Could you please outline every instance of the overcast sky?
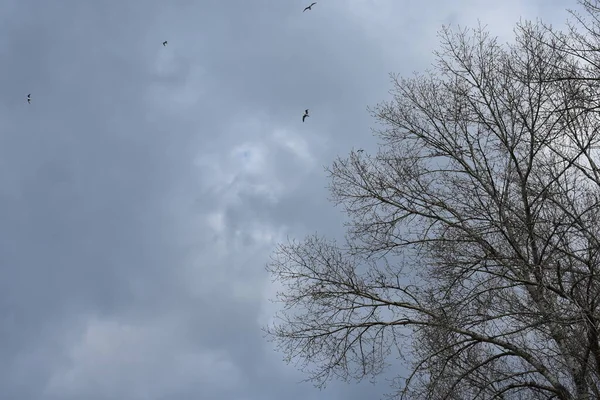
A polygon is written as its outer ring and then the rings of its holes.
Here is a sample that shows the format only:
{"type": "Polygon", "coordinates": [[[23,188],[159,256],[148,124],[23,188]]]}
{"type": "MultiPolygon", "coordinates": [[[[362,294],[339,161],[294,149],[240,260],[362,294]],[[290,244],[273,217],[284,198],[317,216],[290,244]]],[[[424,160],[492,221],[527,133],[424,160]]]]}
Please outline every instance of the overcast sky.
{"type": "Polygon", "coordinates": [[[476,25],[477,19],[508,41],[518,17],[563,21],[574,0],[322,0],[304,14],[305,0],[2,0],[0,8],[0,398],[15,400],[259,400],[376,399],[389,388],[384,380],[375,384],[333,383],[323,392],[299,381],[306,377],[284,362],[259,331],[276,309],[269,301],[275,291],[263,268],[274,245],[288,236],[300,239],[313,231],[337,237],[343,234],[341,211],[329,203],[323,166],[354,148],[376,151],[377,143],[369,128],[377,126],[365,109],[388,98],[390,71],[409,75],[428,66],[437,43],[436,32],[442,23],[476,25]],[[311,115],[304,124],[300,118],[307,107],[311,115]]]}

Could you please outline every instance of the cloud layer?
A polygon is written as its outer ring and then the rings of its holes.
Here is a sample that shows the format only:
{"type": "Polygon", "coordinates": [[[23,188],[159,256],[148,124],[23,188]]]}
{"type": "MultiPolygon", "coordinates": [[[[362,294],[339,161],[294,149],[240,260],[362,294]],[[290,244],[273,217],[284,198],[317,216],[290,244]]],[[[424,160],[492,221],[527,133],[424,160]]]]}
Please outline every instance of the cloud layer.
{"type": "Polygon", "coordinates": [[[374,398],[387,391],[387,382],[357,384],[334,382],[325,392],[298,382],[305,377],[284,363],[263,338],[260,329],[275,309],[267,300],[275,291],[263,269],[275,242],[317,231],[334,237],[343,234],[343,215],[329,203],[323,166],[354,147],[374,151],[378,146],[369,129],[375,125],[365,108],[387,98],[389,71],[407,74],[426,67],[437,44],[436,31],[442,23],[475,25],[478,18],[507,41],[519,16],[562,22],[572,2],[511,0],[504,2],[461,1],[333,0],[320,2],[305,14],[303,2],[157,0],[50,2],[5,0],[1,18],[0,133],[0,377],[1,397],[14,400],[127,399],[353,399],[374,398]],[[312,117],[301,123],[303,109],[310,108],[312,117]]]}

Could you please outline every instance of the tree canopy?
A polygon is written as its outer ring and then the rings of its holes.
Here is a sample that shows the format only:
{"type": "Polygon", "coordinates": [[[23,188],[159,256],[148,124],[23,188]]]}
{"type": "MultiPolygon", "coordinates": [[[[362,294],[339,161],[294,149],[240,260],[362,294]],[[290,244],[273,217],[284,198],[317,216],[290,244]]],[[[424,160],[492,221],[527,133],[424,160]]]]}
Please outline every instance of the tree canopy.
{"type": "Polygon", "coordinates": [[[599,164],[600,124],[600,1],[580,0],[581,13],[572,11],[567,31],[559,31],[539,21],[518,23],[513,44],[502,45],[482,27],[472,30],[443,28],[440,34],[441,45],[431,70],[410,78],[392,76],[393,98],[370,110],[382,127],[375,132],[381,142],[378,154],[353,153],[335,160],[330,168],[332,201],[344,207],[349,219],[345,244],[317,236],[279,245],[267,268],[284,289],[276,298],[284,306],[272,325],[265,328],[269,337],[319,385],[331,378],[359,379],[380,374],[394,357],[400,357],[411,373],[399,377],[391,395],[409,399],[600,399],[600,170],[599,164]]]}

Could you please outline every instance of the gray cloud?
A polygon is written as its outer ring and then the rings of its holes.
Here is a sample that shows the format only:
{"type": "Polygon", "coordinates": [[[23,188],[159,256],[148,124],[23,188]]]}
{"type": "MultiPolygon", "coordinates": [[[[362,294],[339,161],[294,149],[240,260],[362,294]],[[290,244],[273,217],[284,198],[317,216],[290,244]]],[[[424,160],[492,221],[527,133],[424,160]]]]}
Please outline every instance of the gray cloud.
{"type": "MultiPolygon", "coordinates": [[[[267,300],[275,291],[263,269],[273,245],[287,236],[298,237],[315,231],[341,237],[343,213],[330,205],[322,166],[356,146],[374,150],[377,144],[368,129],[375,125],[365,108],[387,97],[389,71],[409,73],[427,66],[436,43],[435,31],[442,22],[452,20],[473,24],[477,16],[508,35],[517,16],[537,17],[542,10],[524,1],[499,2],[491,12],[474,0],[439,2],[426,8],[419,2],[345,0],[320,1],[311,12],[302,13],[303,2],[241,1],[208,1],[46,2],[4,1],[0,33],[0,88],[0,344],[2,397],[18,400],[89,399],[351,399],[374,398],[388,390],[387,383],[333,383],[324,392],[299,382],[304,376],[283,363],[259,330],[275,309],[267,300]],[[312,115],[304,125],[300,118],[306,107],[312,115]],[[31,106],[24,99],[31,92],[31,106]]],[[[563,19],[562,4],[544,8],[545,16],[563,19]]]]}

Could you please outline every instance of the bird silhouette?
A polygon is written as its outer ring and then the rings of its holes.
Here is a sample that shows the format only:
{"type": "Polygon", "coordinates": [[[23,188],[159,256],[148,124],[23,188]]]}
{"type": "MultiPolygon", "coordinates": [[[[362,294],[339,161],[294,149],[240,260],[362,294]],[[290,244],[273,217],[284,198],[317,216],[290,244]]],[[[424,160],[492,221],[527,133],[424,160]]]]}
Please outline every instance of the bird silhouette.
{"type": "Polygon", "coordinates": [[[306,7],[303,11],[304,12],[308,10],[312,10],[312,6],[316,4],[316,2],[313,2],[312,4],[306,7]]]}
{"type": "Polygon", "coordinates": [[[304,114],[302,118],[302,122],[304,122],[306,117],[309,117],[309,111],[310,110],[306,109],[304,114]]]}
{"type": "Polygon", "coordinates": [[[361,153],[364,152],[364,149],[359,149],[358,148],[357,153],[361,153]]]}
{"type": "Polygon", "coordinates": [[[28,94],[27,99],[27,101],[30,105],[31,101],[31,94],[28,94]]]}
{"type": "Polygon", "coordinates": [[[162,44],[164,45],[162,46],[166,46],[168,42],[166,41],[165,40],[162,44]]]}

